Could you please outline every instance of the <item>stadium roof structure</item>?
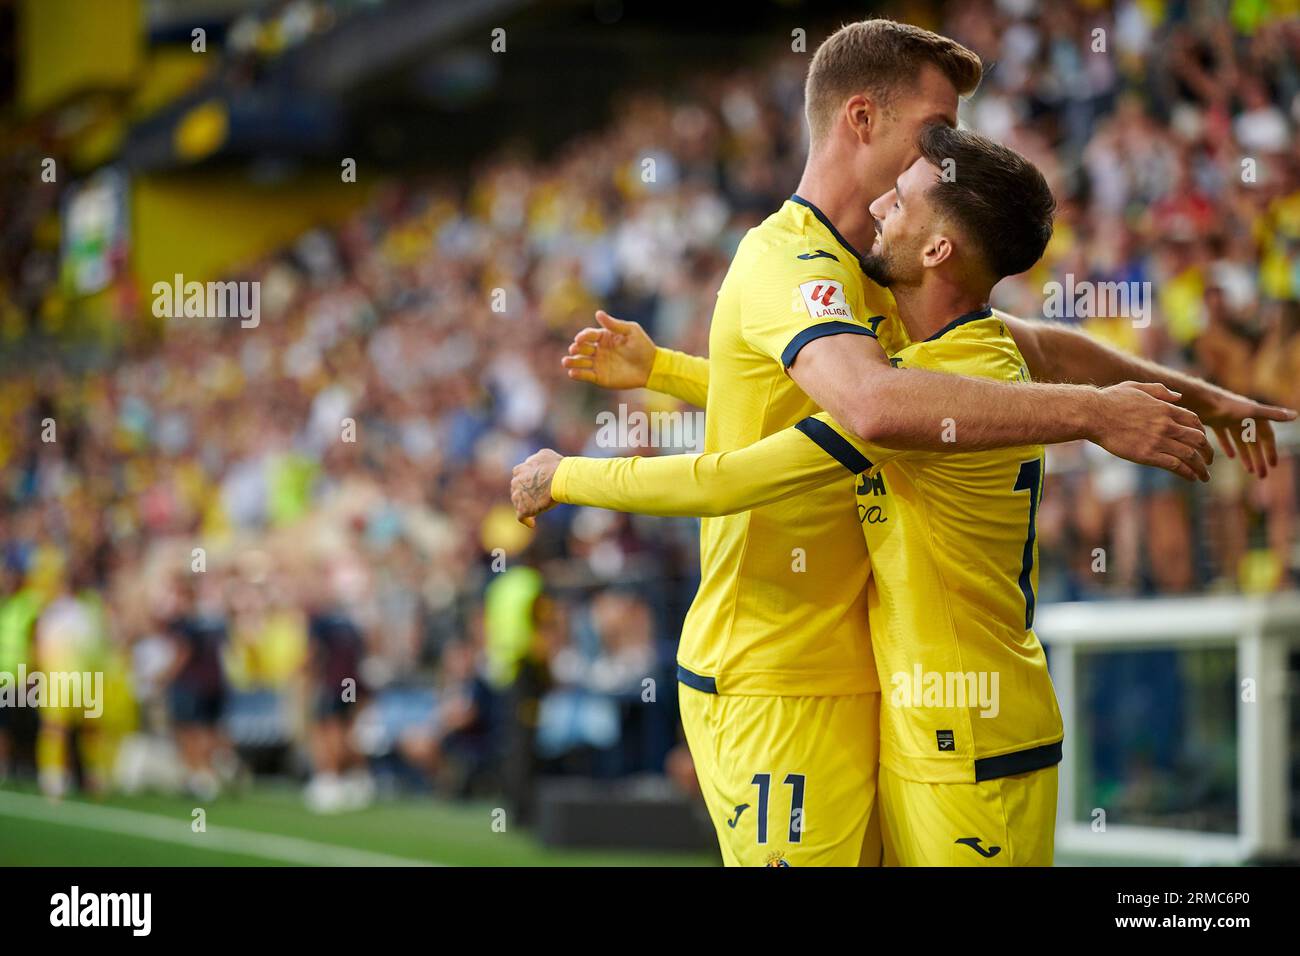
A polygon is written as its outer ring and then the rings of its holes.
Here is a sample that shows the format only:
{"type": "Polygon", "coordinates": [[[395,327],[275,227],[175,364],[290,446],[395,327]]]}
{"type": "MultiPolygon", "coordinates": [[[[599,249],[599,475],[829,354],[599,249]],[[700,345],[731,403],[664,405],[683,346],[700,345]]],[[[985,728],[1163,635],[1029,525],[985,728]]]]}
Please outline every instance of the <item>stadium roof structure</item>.
{"type": "Polygon", "coordinates": [[[754,2],[740,20],[725,8],[694,8],[685,19],[673,5],[595,0],[318,0],[278,7],[250,0],[99,0],[91,16],[73,0],[20,0],[8,24],[21,60],[9,93],[19,121],[61,131],[83,174],[107,162],[120,162],[132,173],[164,172],[215,163],[279,160],[307,164],[349,156],[393,167],[461,166],[500,142],[518,139],[544,152],[599,122],[620,90],[653,85],[743,58],[750,47],[770,48],[799,23],[813,31],[809,15],[777,0],[754,2]],[[203,51],[194,50],[196,30],[203,30],[203,51]],[[91,112],[94,122],[67,122],[91,112]],[[504,30],[505,50],[493,45],[504,30]]]}
{"type": "MultiPolygon", "coordinates": [[[[445,0],[389,0],[383,4],[347,5],[348,12],[328,28],[257,64],[250,77],[222,71],[150,119],[132,129],[123,145],[122,158],[132,170],[153,170],[208,159],[276,154],[301,158],[336,154],[344,147],[368,146],[376,137],[351,135],[366,127],[366,117],[383,117],[382,103],[407,87],[404,78],[431,58],[442,60],[449,45],[477,30],[486,37],[491,23],[498,23],[529,4],[531,0],[477,0],[472,5],[445,0]],[[193,121],[198,109],[221,117],[219,142],[205,143],[200,155],[186,154],[185,126],[193,121]],[[377,100],[382,108],[371,111],[377,100]]],[[[174,38],[188,42],[187,7],[168,4],[170,15],[150,30],[155,39],[174,38]]],[[[215,0],[213,8],[228,9],[243,6],[226,0],[215,0]]]]}

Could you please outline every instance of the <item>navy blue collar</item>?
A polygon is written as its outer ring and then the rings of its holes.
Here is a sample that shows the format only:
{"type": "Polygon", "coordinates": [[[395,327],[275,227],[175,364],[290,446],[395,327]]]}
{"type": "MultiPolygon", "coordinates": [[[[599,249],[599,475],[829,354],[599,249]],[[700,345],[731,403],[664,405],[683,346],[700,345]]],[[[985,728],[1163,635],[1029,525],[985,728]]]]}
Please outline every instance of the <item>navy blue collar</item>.
{"type": "Polygon", "coordinates": [[[817,206],[796,194],[790,196],[790,201],[807,207],[812,213],[828,230],[840,245],[850,253],[857,260],[859,267],[865,271],[861,254],[843,237],[830,220],[817,206]]]}
{"type": "Polygon", "coordinates": [[[969,322],[992,317],[992,307],[986,306],[982,309],[967,313],[958,317],[928,337],[924,341],[934,341],[956,328],[969,322]]]}

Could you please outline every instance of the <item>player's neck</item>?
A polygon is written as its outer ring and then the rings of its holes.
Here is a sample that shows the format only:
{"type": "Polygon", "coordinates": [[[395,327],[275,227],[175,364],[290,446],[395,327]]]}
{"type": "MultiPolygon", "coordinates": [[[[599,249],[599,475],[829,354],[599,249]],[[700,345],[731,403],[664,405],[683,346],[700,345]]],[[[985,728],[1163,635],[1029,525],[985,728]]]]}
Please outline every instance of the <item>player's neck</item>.
{"type": "Polygon", "coordinates": [[[967,289],[951,283],[936,280],[923,282],[919,285],[903,287],[891,287],[900,316],[911,340],[917,342],[927,339],[956,319],[964,315],[981,310],[987,306],[989,290],[982,291],[967,289]]]}
{"type": "Polygon", "coordinates": [[[859,190],[850,178],[835,174],[827,168],[827,163],[815,157],[808,161],[796,191],[799,197],[816,206],[860,256],[868,253],[875,238],[874,220],[869,211],[869,201],[864,201],[859,190]]]}

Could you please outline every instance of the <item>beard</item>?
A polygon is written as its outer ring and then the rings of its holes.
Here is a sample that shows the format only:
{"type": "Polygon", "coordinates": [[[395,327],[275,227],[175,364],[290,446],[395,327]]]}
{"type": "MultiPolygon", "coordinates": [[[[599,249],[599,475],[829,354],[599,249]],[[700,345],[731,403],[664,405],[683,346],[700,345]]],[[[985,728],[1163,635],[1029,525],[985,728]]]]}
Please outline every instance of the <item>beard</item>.
{"type": "Polygon", "coordinates": [[[862,256],[861,267],[864,273],[878,285],[884,288],[889,288],[898,279],[892,267],[890,257],[885,253],[873,253],[862,256]]]}

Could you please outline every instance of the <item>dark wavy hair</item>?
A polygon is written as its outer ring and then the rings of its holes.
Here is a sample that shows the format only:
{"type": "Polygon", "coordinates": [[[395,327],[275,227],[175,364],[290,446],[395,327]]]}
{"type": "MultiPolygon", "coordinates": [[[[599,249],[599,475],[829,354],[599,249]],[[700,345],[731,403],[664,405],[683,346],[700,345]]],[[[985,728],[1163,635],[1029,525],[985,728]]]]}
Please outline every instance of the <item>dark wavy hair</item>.
{"type": "Polygon", "coordinates": [[[942,179],[928,190],[927,197],[940,213],[957,225],[964,239],[972,244],[995,279],[1024,272],[1038,261],[1051,238],[1056,204],[1048,184],[1036,166],[1018,153],[977,134],[934,124],[923,131],[919,144],[922,157],[940,169],[942,179]]]}

